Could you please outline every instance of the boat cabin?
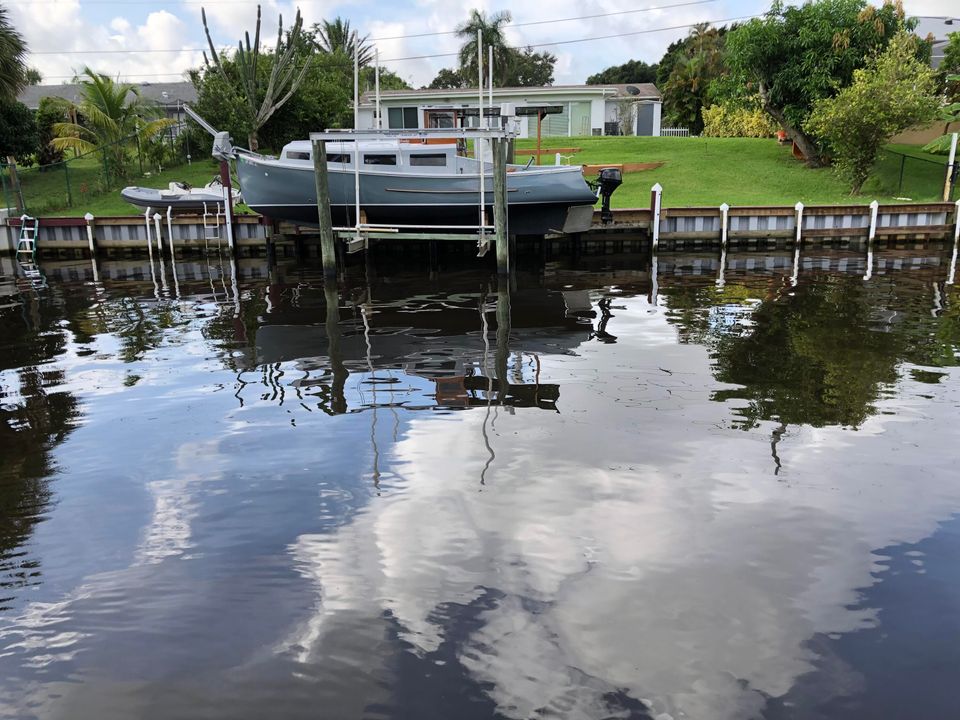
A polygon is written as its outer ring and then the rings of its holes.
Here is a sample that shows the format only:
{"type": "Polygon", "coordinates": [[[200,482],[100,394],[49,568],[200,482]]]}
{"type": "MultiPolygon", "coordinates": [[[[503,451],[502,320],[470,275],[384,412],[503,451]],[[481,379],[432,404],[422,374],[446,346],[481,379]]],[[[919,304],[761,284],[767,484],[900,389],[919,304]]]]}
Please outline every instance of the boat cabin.
{"type": "MultiPolygon", "coordinates": [[[[328,167],[332,169],[353,169],[359,144],[361,169],[365,171],[377,171],[413,173],[462,173],[471,168],[476,172],[475,160],[458,156],[457,142],[439,144],[435,143],[401,142],[393,140],[371,140],[358,142],[328,141],[326,145],[328,167]]],[[[311,141],[298,140],[289,143],[283,147],[280,158],[284,164],[313,166],[311,141]]]]}

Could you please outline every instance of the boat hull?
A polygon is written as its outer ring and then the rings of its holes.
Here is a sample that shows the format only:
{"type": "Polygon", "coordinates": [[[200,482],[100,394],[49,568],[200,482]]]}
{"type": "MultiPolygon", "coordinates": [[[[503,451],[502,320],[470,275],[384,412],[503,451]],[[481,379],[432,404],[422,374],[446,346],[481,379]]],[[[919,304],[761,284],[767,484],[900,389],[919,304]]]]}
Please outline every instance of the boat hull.
{"type": "MultiPolygon", "coordinates": [[[[368,223],[405,225],[425,229],[432,225],[477,225],[479,221],[479,179],[477,175],[436,175],[365,171],[360,173],[360,204],[368,223]]],[[[584,181],[578,168],[565,167],[508,173],[507,180],[509,234],[540,235],[551,232],[581,232],[589,228],[589,211],[596,199],[584,181]]],[[[314,172],[311,167],[290,167],[271,160],[241,155],[237,160],[237,170],[245,202],[257,212],[275,218],[313,226],[318,223],[314,172]]],[[[355,211],[355,177],[353,171],[330,169],[328,173],[332,218],[335,225],[353,226],[355,211]]],[[[485,179],[485,200],[488,222],[492,221],[493,183],[489,173],[485,179]]]]}
{"type": "MultiPolygon", "coordinates": [[[[193,193],[174,196],[170,195],[165,195],[160,191],[151,188],[133,187],[127,187],[120,191],[121,198],[127,202],[143,210],[148,208],[160,211],[170,208],[175,212],[203,212],[205,204],[211,210],[215,205],[224,203],[224,196],[213,193],[193,193]]],[[[239,194],[234,193],[235,202],[240,200],[239,194]]]]}

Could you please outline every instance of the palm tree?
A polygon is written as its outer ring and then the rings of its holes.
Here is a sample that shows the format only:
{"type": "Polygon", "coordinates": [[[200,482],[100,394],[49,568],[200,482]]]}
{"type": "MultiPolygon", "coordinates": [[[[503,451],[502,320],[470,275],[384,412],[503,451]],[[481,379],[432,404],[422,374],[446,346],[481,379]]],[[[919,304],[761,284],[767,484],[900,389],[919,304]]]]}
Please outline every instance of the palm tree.
{"type": "Polygon", "coordinates": [[[488,16],[484,12],[472,9],[467,21],[456,28],[456,35],[464,40],[459,53],[460,74],[471,84],[478,79],[477,56],[477,31],[480,30],[484,52],[483,63],[487,63],[487,47],[493,47],[494,76],[498,84],[502,86],[506,84],[509,74],[514,50],[507,45],[502,28],[513,20],[510,11],[501,11],[488,16]]]}
{"type": "Polygon", "coordinates": [[[55,137],[50,144],[57,150],[71,149],[81,153],[89,153],[99,150],[104,153],[104,161],[112,166],[110,173],[124,175],[127,151],[134,136],[141,140],[148,140],[173,124],[172,120],[160,118],[160,107],[141,96],[139,88],[131,84],[118,82],[85,66],[81,74],[75,80],[79,86],[80,102],[69,106],[69,112],[74,121],[55,123],[53,129],[55,137]]]}
{"type": "Polygon", "coordinates": [[[312,26],[312,30],[317,48],[323,53],[333,55],[342,55],[348,57],[352,65],[355,50],[359,44],[359,63],[360,67],[368,66],[373,58],[373,51],[369,41],[369,35],[359,37],[357,30],[351,30],[350,21],[337,17],[333,22],[325,20],[312,26]]]}
{"type": "Polygon", "coordinates": [[[5,8],[0,5],[0,100],[14,101],[25,83],[25,67],[24,58],[26,51],[26,44],[23,38],[11,25],[5,8]]]}

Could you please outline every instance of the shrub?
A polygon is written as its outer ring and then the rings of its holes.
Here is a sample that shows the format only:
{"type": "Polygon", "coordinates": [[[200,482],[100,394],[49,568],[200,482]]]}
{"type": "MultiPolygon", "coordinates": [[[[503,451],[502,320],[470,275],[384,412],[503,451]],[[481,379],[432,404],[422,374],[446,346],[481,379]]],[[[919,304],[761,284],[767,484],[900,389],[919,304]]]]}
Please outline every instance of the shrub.
{"type": "Polygon", "coordinates": [[[773,137],[779,128],[765,112],[758,108],[732,107],[725,105],[713,105],[702,110],[704,125],[703,135],[713,137],[773,137]]]}

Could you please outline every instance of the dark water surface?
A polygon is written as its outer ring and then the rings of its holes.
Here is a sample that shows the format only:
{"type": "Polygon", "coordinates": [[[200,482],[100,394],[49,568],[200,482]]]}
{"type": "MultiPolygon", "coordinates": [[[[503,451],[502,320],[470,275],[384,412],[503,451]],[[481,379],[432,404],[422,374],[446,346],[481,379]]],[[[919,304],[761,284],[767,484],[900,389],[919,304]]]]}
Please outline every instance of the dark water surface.
{"type": "Polygon", "coordinates": [[[325,289],[316,268],[258,260],[185,262],[152,271],[146,260],[101,262],[96,283],[88,261],[47,262],[44,281],[14,277],[7,258],[0,280],[0,718],[176,718],[578,718],[947,718],[960,711],[960,292],[950,278],[951,248],[879,251],[868,269],[864,253],[807,250],[796,267],[791,251],[728,255],[721,279],[716,255],[681,253],[552,263],[502,284],[471,263],[432,274],[383,261],[350,269],[338,287],[325,289]]]}

